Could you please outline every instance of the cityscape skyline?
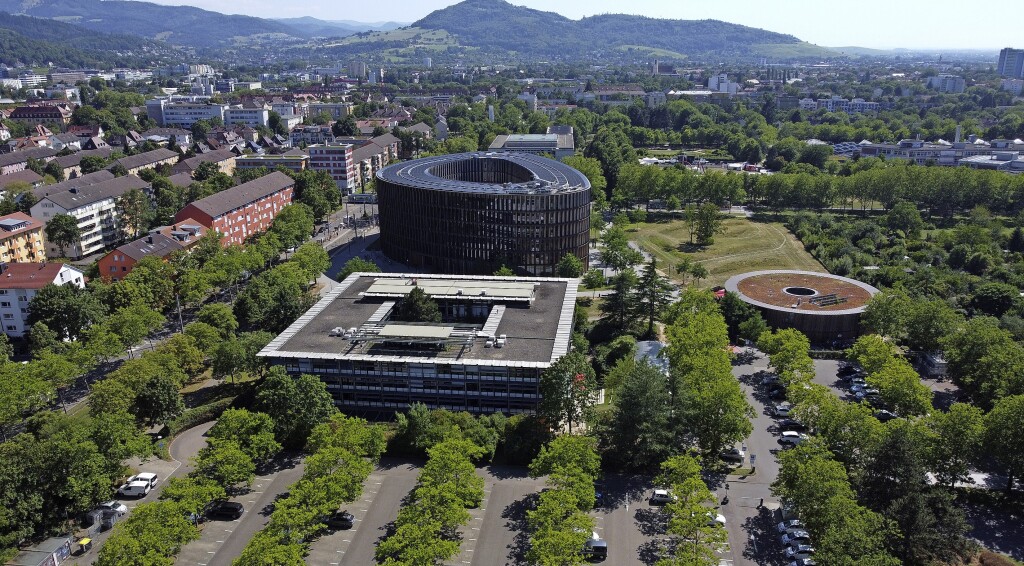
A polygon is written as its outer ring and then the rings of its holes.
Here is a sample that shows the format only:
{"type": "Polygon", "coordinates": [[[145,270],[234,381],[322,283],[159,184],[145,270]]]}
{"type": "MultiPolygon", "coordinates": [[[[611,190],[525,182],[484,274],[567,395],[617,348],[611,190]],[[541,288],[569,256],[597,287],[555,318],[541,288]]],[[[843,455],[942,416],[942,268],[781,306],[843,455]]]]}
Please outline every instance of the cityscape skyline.
{"type": "MultiPolygon", "coordinates": [[[[556,2],[552,0],[514,0],[511,4],[557,13],[572,19],[602,14],[625,13],[656,18],[695,20],[712,19],[793,35],[802,40],[825,47],[845,47],[852,46],[880,49],[923,49],[994,50],[1014,45],[1019,34],[1013,19],[993,19],[982,11],[962,11],[950,0],[916,0],[888,5],[883,18],[877,12],[852,10],[842,13],[842,26],[823,26],[822,22],[837,18],[831,8],[824,5],[807,5],[797,0],[781,0],[774,11],[766,11],[762,3],[752,0],[734,0],[728,3],[674,2],[663,0],[638,0],[627,5],[611,0],[595,0],[587,2],[556,2]],[[952,37],[939,36],[942,30],[972,30],[986,30],[981,39],[966,31],[952,37]]],[[[458,0],[397,0],[390,4],[386,16],[374,5],[345,5],[343,9],[331,0],[309,0],[294,8],[292,17],[309,16],[326,20],[347,20],[363,22],[413,22],[438,9],[457,4],[458,0]]],[[[150,0],[163,5],[189,5],[208,10],[267,18],[281,17],[280,4],[272,0],[251,0],[243,4],[230,3],[223,0],[150,0]]]]}

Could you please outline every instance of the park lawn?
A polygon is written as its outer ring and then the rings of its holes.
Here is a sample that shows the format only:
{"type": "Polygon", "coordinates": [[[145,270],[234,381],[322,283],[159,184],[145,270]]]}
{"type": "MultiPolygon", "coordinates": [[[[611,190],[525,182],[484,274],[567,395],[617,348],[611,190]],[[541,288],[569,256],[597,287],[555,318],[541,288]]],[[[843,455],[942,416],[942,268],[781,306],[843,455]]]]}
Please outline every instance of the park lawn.
{"type": "Polygon", "coordinates": [[[716,235],[714,244],[703,248],[689,245],[689,236],[685,223],[681,220],[669,220],[631,225],[628,233],[630,238],[659,261],[659,269],[678,282],[683,280],[673,269],[685,255],[702,264],[709,271],[709,277],[699,282],[702,287],[720,286],[731,276],[751,271],[774,269],[786,269],[822,272],[827,271],[804,248],[801,242],[780,223],[756,221],[740,217],[728,217],[723,222],[724,233],[716,235]]]}

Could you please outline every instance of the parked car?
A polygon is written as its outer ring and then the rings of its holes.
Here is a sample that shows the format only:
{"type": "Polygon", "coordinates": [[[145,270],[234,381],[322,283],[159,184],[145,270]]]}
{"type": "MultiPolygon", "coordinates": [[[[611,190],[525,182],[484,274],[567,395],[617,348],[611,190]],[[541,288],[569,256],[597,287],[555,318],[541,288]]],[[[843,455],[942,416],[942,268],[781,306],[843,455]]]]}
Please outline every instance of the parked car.
{"type": "Polygon", "coordinates": [[[879,398],[880,394],[880,390],[873,388],[866,388],[866,389],[859,391],[854,394],[855,399],[859,401],[864,400],[870,401],[875,398],[879,398]]]}
{"type": "Polygon", "coordinates": [[[123,504],[113,500],[98,504],[96,510],[106,513],[112,513],[118,516],[122,516],[128,512],[128,508],[123,504]]]}
{"type": "Polygon", "coordinates": [[[773,406],[773,415],[781,417],[789,417],[792,407],[788,405],[780,405],[773,406]]]}
{"type": "Polygon", "coordinates": [[[779,443],[785,446],[797,446],[803,441],[807,439],[807,435],[796,431],[783,431],[779,440],[779,443]]]}
{"type": "Polygon", "coordinates": [[[151,491],[152,487],[148,481],[141,480],[137,481],[131,481],[120,486],[117,491],[118,494],[125,497],[134,497],[141,498],[147,495],[151,491]]]}
{"type": "Polygon", "coordinates": [[[664,505],[673,501],[676,499],[675,496],[671,495],[667,490],[659,489],[655,489],[649,501],[651,505],[664,505]]]}
{"type": "Polygon", "coordinates": [[[354,517],[349,511],[338,510],[326,517],[324,521],[327,526],[332,529],[351,529],[354,525],[354,517]]]}
{"type": "Polygon", "coordinates": [[[882,409],[877,411],[875,415],[877,419],[881,422],[886,422],[898,418],[899,416],[893,412],[885,409],[882,409]]]}
{"type": "Polygon", "coordinates": [[[865,383],[853,383],[850,388],[850,392],[857,393],[864,390],[870,387],[865,383]]]}
{"type": "Polygon", "coordinates": [[[235,520],[241,517],[244,512],[244,508],[242,504],[234,502],[221,500],[213,502],[209,507],[206,512],[207,517],[212,519],[231,520],[235,520]]]}
{"type": "Polygon", "coordinates": [[[608,553],[607,542],[599,537],[594,531],[585,544],[582,552],[584,557],[596,561],[601,561],[607,558],[608,553]]]}
{"type": "Polygon", "coordinates": [[[804,526],[801,520],[797,519],[791,519],[778,523],[777,528],[778,533],[785,533],[794,531],[799,530],[803,530],[804,526]]]}
{"type": "Polygon", "coordinates": [[[745,451],[739,448],[733,447],[723,451],[720,455],[721,459],[727,462],[742,463],[745,457],[745,451]]]}
{"type": "Polygon", "coordinates": [[[810,544],[810,535],[805,531],[795,531],[795,532],[783,534],[780,538],[781,544],[784,546],[798,546],[802,544],[810,544]]]}
{"type": "Polygon", "coordinates": [[[130,483],[134,481],[145,481],[149,483],[151,488],[156,486],[158,482],[158,475],[154,473],[143,472],[132,476],[128,479],[126,483],[130,483]]]}
{"type": "Polygon", "coordinates": [[[727,521],[724,515],[716,513],[713,511],[707,513],[708,521],[707,526],[716,527],[724,527],[727,521]]]}
{"type": "Polygon", "coordinates": [[[815,553],[814,547],[808,544],[797,544],[799,545],[787,547],[785,551],[786,558],[793,559],[809,557],[815,553]]]}
{"type": "Polygon", "coordinates": [[[841,376],[851,376],[856,374],[861,373],[861,369],[853,363],[846,362],[848,363],[841,364],[836,375],[841,376]]]}
{"type": "Polygon", "coordinates": [[[781,382],[780,378],[777,374],[771,373],[765,373],[760,381],[760,385],[767,385],[778,384],[781,382]]]}
{"type": "Polygon", "coordinates": [[[807,430],[806,426],[798,420],[790,418],[786,418],[779,421],[778,426],[780,430],[792,430],[800,432],[803,432],[807,430]]]}
{"type": "Polygon", "coordinates": [[[807,557],[805,558],[800,558],[789,563],[789,566],[817,566],[818,563],[812,558],[807,557]]]}

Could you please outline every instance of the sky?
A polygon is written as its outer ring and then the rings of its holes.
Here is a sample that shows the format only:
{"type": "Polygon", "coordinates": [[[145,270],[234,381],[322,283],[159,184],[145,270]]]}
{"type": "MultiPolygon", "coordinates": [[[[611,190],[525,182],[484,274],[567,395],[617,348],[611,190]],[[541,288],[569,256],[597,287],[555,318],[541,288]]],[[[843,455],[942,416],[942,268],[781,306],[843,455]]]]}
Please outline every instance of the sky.
{"type": "MultiPolygon", "coordinates": [[[[971,7],[960,0],[899,0],[882,3],[868,2],[814,2],[807,0],[601,0],[510,0],[514,4],[557,13],[573,19],[604,13],[629,13],[659,18],[686,19],[716,19],[793,35],[808,42],[827,47],[855,46],[887,49],[894,48],[997,49],[1009,46],[1024,47],[1019,17],[1010,16],[1012,9],[1001,17],[986,4],[971,7]]],[[[297,4],[275,0],[147,0],[161,4],[188,5],[224,13],[237,13],[268,18],[308,16],[324,19],[376,22],[389,21],[412,22],[435,10],[457,3],[456,0],[390,0],[384,3],[335,0],[304,0],[297,4]]]]}

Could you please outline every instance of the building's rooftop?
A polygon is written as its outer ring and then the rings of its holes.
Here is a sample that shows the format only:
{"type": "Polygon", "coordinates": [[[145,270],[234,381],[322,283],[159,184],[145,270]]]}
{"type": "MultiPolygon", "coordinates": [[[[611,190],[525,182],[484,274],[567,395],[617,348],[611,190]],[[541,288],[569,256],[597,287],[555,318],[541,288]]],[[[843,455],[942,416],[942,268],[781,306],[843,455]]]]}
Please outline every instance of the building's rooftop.
{"type": "Polygon", "coordinates": [[[27,162],[29,158],[38,159],[46,159],[57,155],[58,151],[50,147],[35,147],[7,153],[0,154],[0,167],[13,165],[24,162],[27,162]]]}
{"type": "Polygon", "coordinates": [[[112,148],[107,147],[97,149],[80,151],[69,155],[59,156],[54,159],[62,168],[67,168],[79,165],[83,158],[92,156],[107,159],[113,152],[112,148]]]}
{"type": "Polygon", "coordinates": [[[43,223],[22,212],[17,212],[0,217],[0,239],[4,239],[30,230],[43,227],[43,223]]]}
{"type": "Polygon", "coordinates": [[[274,358],[303,358],[409,362],[428,364],[450,364],[527,367],[546,367],[568,352],[578,281],[573,279],[370,273],[357,273],[348,277],[260,352],[260,356],[274,358]],[[397,301],[416,286],[440,300],[469,305],[488,305],[488,313],[474,322],[446,322],[442,324],[417,324],[388,320],[397,301]],[[501,347],[495,347],[493,340],[503,335],[507,338],[501,347]],[[424,343],[436,346],[423,348],[424,343]],[[330,335],[346,333],[350,336],[330,335]]]}
{"type": "Polygon", "coordinates": [[[112,180],[116,177],[108,170],[102,170],[87,174],[55,184],[36,187],[32,192],[37,200],[41,199],[52,194],[56,194],[62,192],[75,188],[81,188],[112,180]]]}
{"type": "Polygon", "coordinates": [[[115,162],[120,164],[128,170],[150,166],[162,161],[170,159],[176,159],[180,156],[177,152],[164,148],[160,148],[151,151],[122,158],[115,162]]]}
{"type": "Polygon", "coordinates": [[[48,284],[53,283],[65,264],[54,262],[50,263],[10,263],[0,267],[0,289],[40,289],[48,284]]]}
{"type": "Polygon", "coordinates": [[[383,181],[416,188],[455,192],[505,194],[545,194],[590,190],[590,182],[583,174],[569,166],[557,161],[528,153],[506,152],[475,152],[429,157],[395,164],[378,171],[377,178],[383,181]],[[474,182],[460,179],[459,169],[473,169],[475,160],[499,160],[509,162],[508,170],[513,171],[517,178],[505,183],[474,182]],[[439,175],[434,171],[447,171],[446,176],[439,175]]]}
{"type": "Polygon", "coordinates": [[[230,211],[293,186],[295,182],[290,176],[278,171],[269,174],[249,182],[225,190],[192,203],[197,209],[215,218],[230,211]]]}
{"type": "Polygon", "coordinates": [[[3,175],[0,175],[0,189],[5,189],[9,185],[16,182],[21,182],[28,183],[33,185],[42,181],[42,176],[29,169],[19,171],[3,175]]]}
{"type": "Polygon", "coordinates": [[[78,188],[74,188],[49,195],[45,198],[63,209],[70,211],[98,202],[119,197],[133,189],[144,190],[150,187],[149,183],[134,175],[128,175],[103,182],[78,188]]]}

